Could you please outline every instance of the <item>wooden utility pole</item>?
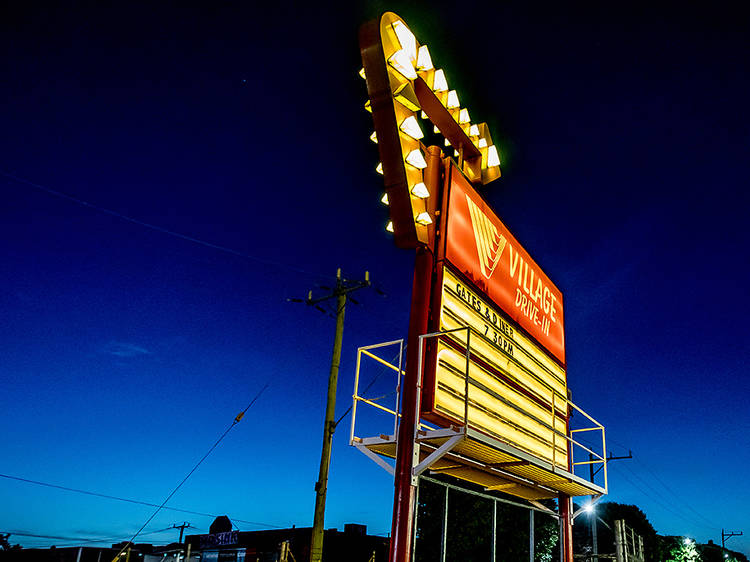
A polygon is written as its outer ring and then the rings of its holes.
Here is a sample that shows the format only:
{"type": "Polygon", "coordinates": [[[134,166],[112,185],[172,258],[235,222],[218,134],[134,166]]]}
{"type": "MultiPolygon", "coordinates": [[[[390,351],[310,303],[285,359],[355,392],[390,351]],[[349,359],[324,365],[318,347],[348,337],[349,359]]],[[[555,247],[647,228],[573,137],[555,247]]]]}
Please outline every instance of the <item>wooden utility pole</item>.
{"type": "Polygon", "coordinates": [[[370,286],[369,273],[365,271],[365,281],[350,281],[341,278],[341,269],[337,269],[336,287],[323,297],[313,298],[312,291],[309,292],[308,297],[304,302],[325,312],[319,303],[331,299],[336,298],[336,326],[330,371],[328,383],[327,400],[323,434],[323,440],[318,479],[315,485],[316,495],[310,557],[310,562],[321,562],[322,558],[324,530],[324,522],[327,487],[333,434],[336,426],[335,417],[335,408],[338,374],[340,362],[346,301],[348,293],[370,286]]]}
{"type": "MultiPolygon", "coordinates": [[[[590,521],[592,540],[592,553],[594,562],[599,562],[597,522],[598,517],[594,509],[591,513],[590,521]]],[[[592,484],[597,473],[602,469],[603,465],[599,466],[595,471],[594,466],[594,455],[589,452],[589,458],[590,480],[592,484]]],[[[616,460],[633,459],[631,450],[627,456],[614,456],[611,454],[606,458],[605,462],[616,460]]],[[[591,496],[591,500],[592,504],[596,496],[591,496]]]]}
{"type": "Polygon", "coordinates": [[[191,526],[189,522],[183,522],[181,525],[173,524],[171,528],[178,529],[180,529],[179,542],[181,545],[183,541],[184,528],[190,528],[191,526]]]}
{"type": "Polygon", "coordinates": [[[727,539],[733,536],[742,536],[743,532],[742,531],[738,532],[725,532],[723,528],[722,531],[722,549],[725,549],[725,545],[726,539],[727,539]]]}

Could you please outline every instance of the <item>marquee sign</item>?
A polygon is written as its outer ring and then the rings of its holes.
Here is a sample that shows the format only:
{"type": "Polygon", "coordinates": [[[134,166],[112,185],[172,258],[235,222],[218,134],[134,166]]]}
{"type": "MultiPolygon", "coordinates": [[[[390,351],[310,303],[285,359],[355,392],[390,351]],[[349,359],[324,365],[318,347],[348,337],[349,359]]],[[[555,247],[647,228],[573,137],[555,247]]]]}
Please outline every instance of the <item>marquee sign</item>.
{"type": "Polygon", "coordinates": [[[445,258],[474,285],[538,342],[564,366],[565,360],[563,297],[561,293],[459,171],[452,167],[450,175],[449,195],[445,241],[445,258]]]}
{"type": "Polygon", "coordinates": [[[444,267],[441,272],[439,319],[439,330],[448,333],[440,338],[432,350],[434,367],[425,373],[422,407],[422,414],[429,419],[443,422],[439,425],[462,424],[466,415],[471,426],[548,462],[567,469],[567,450],[565,440],[553,435],[555,429],[560,436],[566,434],[566,374],[564,369],[544,352],[528,335],[516,328],[513,322],[492,303],[449,267],[444,267]],[[464,327],[471,328],[468,394],[468,408],[465,403],[467,360],[467,330],[457,330],[464,327]]]}

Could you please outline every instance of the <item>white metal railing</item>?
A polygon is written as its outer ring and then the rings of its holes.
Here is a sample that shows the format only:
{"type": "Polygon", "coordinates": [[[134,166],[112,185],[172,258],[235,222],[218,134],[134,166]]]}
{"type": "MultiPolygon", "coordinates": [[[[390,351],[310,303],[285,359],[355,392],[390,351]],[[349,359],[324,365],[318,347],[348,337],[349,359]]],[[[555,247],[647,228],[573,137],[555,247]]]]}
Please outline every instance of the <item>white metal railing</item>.
{"type": "MultiPolygon", "coordinates": [[[[576,467],[587,465],[600,465],[603,471],[604,489],[607,490],[607,469],[604,427],[586,412],[543,380],[537,379],[550,392],[546,400],[550,405],[551,423],[547,423],[519,407],[514,407],[515,411],[548,428],[552,452],[552,464],[554,468],[574,473],[576,467]],[[574,429],[564,432],[557,429],[555,422],[561,409],[567,421],[572,410],[579,412],[593,425],[589,427],[574,429]],[[599,431],[601,438],[601,448],[596,447],[600,452],[594,450],[573,437],[577,433],[599,431]],[[567,454],[564,459],[557,459],[558,445],[563,441],[567,454]],[[574,454],[584,452],[590,455],[588,459],[581,461],[575,461],[574,454]]],[[[418,395],[421,400],[424,365],[424,351],[427,340],[448,337],[466,331],[465,342],[464,395],[463,428],[470,427],[482,431],[470,418],[469,414],[471,383],[470,369],[472,352],[471,337],[483,338],[482,334],[467,325],[455,329],[424,334],[419,337],[419,372],[418,395]]],[[[510,422],[507,418],[500,416],[503,421],[510,422]]]]}
{"type": "MultiPolygon", "coordinates": [[[[603,473],[603,489],[607,491],[608,483],[604,427],[591,416],[546,382],[536,377],[550,393],[547,397],[539,397],[550,405],[550,422],[541,419],[519,406],[508,403],[514,410],[548,431],[547,437],[538,436],[551,444],[553,469],[575,474],[575,468],[583,466],[600,466],[603,473]],[[564,414],[567,429],[569,417],[572,411],[578,412],[590,422],[592,426],[562,431],[556,427],[556,420],[560,421],[560,412],[564,414]],[[601,438],[601,447],[582,443],[578,435],[597,431],[601,438]],[[574,455],[584,453],[588,458],[576,462],[574,455]],[[567,453],[558,459],[558,449],[564,447],[567,453]]],[[[350,434],[350,445],[356,445],[362,441],[356,434],[357,410],[360,402],[393,417],[393,440],[397,438],[404,367],[404,340],[394,340],[359,348],[357,353],[350,434]],[[395,401],[392,408],[360,394],[361,371],[365,357],[396,373],[395,401]],[[377,350],[389,348],[397,348],[397,361],[391,362],[376,354],[377,350]]],[[[426,342],[431,339],[451,337],[461,332],[466,332],[463,399],[462,426],[457,429],[465,434],[468,427],[482,432],[482,428],[472,421],[470,414],[470,396],[473,385],[470,370],[472,355],[471,338],[484,337],[469,326],[425,334],[419,337],[417,403],[421,403],[426,342]]],[[[421,420],[419,409],[415,409],[415,441],[420,430],[433,428],[421,420]]],[[[515,423],[507,418],[500,417],[504,422],[515,423]]],[[[538,453],[527,451],[538,458],[538,453]]],[[[591,481],[588,474],[585,479],[591,481]]]]}

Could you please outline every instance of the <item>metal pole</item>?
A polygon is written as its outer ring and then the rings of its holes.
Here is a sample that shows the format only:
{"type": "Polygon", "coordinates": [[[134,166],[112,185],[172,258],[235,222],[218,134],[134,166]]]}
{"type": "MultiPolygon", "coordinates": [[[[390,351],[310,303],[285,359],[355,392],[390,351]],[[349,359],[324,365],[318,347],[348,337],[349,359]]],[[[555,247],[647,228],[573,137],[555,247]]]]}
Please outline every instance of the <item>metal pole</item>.
{"type": "Polygon", "coordinates": [[[449,488],[446,486],[444,487],[445,493],[444,499],[443,516],[441,528],[441,541],[440,558],[440,562],[446,562],[447,540],[447,531],[448,509],[448,498],[449,488]]]}
{"type": "Polygon", "coordinates": [[[616,558],[617,562],[625,562],[624,545],[624,520],[615,520],[615,536],[616,558]]]}
{"type": "Polygon", "coordinates": [[[415,509],[413,525],[412,546],[411,559],[413,560],[415,555],[416,545],[416,539],[418,523],[419,505],[419,486],[417,485],[415,493],[415,503],[416,507],[415,509]]]}
{"type": "Polygon", "coordinates": [[[561,562],[573,562],[572,521],[572,503],[571,496],[566,494],[560,493],[558,497],[561,528],[561,562]]]}
{"type": "MultiPolygon", "coordinates": [[[[335,426],[335,409],[337,382],[341,353],[346,300],[346,292],[340,290],[337,299],[336,328],[332,356],[328,385],[327,401],[324,425],[323,441],[318,480],[315,486],[316,496],[311,545],[310,562],[321,562],[323,546],[325,506],[331,453],[332,437],[335,426]]],[[[337,289],[341,289],[341,269],[337,273],[337,289]]]]}
{"type": "MultiPolygon", "coordinates": [[[[597,514],[592,510],[590,524],[591,528],[593,561],[598,562],[598,547],[597,524],[597,514]]],[[[594,482],[595,474],[593,460],[594,462],[594,455],[589,452],[589,458],[590,480],[592,484],[594,482]]],[[[592,494],[590,501],[593,503],[594,497],[592,494]]]]}
{"type": "Polygon", "coordinates": [[[535,548],[535,536],[534,529],[535,525],[534,518],[534,510],[530,508],[529,512],[530,522],[529,521],[530,528],[529,551],[529,562],[534,562],[535,548]]]}
{"type": "Polygon", "coordinates": [[[496,542],[497,534],[497,502],[493,500],[493,506],[492,529],[492,547],[491,562],[496,562],[496,552],[497,546],[496,542]]]}
{"type": "MultiPolygon", "coordinates": [[[[411,546],[416,480],[413,474],[415,447],[414,439],[418,416],[421,409],[419,402],[418,388],[419,336],[428,332],[428,327],[434,257],[430,249],[421,245],[416,251],[409,328],[407,340],[407,356],[401,396],[401,417],[398,430],[392,526],[389,556],[389,562],[409,562],[412,550],[411,546]]],[[[427,154],[428,167],[424,176],[429,187],[438,185],[440,158],[440,147],[428,147],[427,154]]]]}

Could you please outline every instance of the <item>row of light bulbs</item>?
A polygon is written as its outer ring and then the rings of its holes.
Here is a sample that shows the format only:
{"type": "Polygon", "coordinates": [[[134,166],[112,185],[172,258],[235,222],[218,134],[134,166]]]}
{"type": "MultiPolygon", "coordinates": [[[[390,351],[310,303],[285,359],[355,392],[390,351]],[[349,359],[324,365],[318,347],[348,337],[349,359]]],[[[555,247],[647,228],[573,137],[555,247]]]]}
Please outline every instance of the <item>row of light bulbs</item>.
{"type": "MultiPolygon", "coordinates": [[[[416,37],[403,22],[396,20],[391,25],[401,48],[395,51],[387,60],[389,66],[410,82],[419,77],[419,72],[427,72],[433,70],[431,87],[446,108],[450,110],[454,118],[478,148],[487,150],[487,167],[500,166],[499,153],[494,145],[487,146],[487,139],[480,136],[479,126],[470,123],[469,111],[465,108],[461,108],[457,92],[449,89],[443,69],[435,70],[427,45],[417,46],[416,37]]],[[[398,95],[403,86],[394,93],[395,99],[414,113],[403,119],[399,125],[399,131],[414,141],[420,141],[424,136],[415,113],[419,108],[403,96],[398,95]]],[[[406,164],[421,171],[428,165],[419,147],[408,152],[404,158],[406,164]]],[[[411,194],[418,199],[426,199],[430,194],[424,182],[420,181],[411,186],[411,194]]],[[[427,211],[417,213],[414,219],[416,223],[425,226],[434,222],[427,211]]],[[[376,172],[383,174],[382,163],[377,163],[376,172]]],[[[393,224],[389,221],[385,229],[393,233],[393,224]]],[[[370,138],[373,142],[378,143],[377,136],[374,131],[370,138]]],[[[388,197],[385,193],[381,199],[384,204],[388,205],[388,197]]],[[[372,111],[369,99],[365,105],[367,111],[372,111]]],[[[365,78],[364,67],[360,71],[360,77],[365,78]]],[[[434,132],[440,133],[438,127],[434,125],[434,132]]],[[[450,142],[446,138],[445,145],[450,147],[450,142]]],[[[423,111],[422,118],[429,118],[423,111]]],[[[454,155],[458,156],[458,151],[454,151],[454,155]]]]}

